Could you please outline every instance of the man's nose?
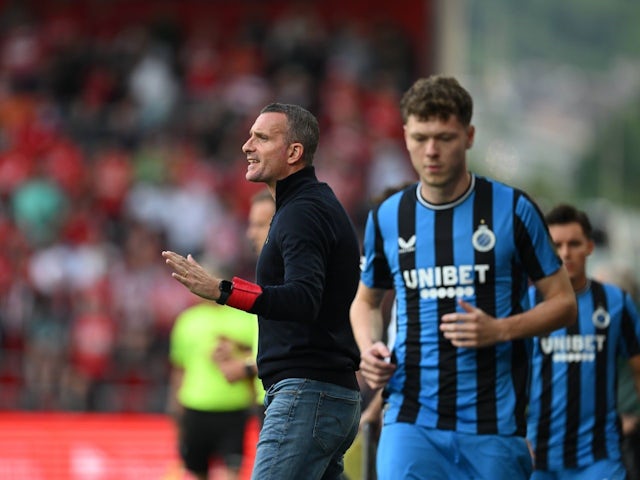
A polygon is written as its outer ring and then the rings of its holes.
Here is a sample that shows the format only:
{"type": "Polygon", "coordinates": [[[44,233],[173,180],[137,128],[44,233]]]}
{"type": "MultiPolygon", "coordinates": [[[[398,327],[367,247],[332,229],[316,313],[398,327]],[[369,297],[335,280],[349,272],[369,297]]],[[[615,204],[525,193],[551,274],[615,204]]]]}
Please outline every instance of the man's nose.
{"type": "Polygon", "coordinates": [[[436,156],[438,152],[437,145],[435,139],[428,139],[425,146],[426,155],[430,157],[432,156],[436,156]]]}

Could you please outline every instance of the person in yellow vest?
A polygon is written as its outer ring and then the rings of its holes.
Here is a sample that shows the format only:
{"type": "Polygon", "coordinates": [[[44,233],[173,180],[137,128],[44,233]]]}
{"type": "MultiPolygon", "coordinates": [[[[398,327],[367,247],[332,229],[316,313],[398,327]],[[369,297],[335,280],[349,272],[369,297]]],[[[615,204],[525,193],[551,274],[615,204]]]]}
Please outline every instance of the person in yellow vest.
{"type": "MultiPolygon", "coordinates": [[[[214,357],[227,380],[232,382],[249,378],[254,380],[254,385],[256,396],[256,404],[255,409],[259,427],[261,427],[264,416],[264,401],[265,391],[261,381],[257,376],[257,368],[256,361],[258,342],[258,332],[256,328],[256,334],[254,338],[251,354],[244,356],[238,353],[238,347],[230,341],[220,343],[215,353],[214,357]]],[[[259,192],[252,197],[250,211],[248,217],[248,225],[246,235],[256,255],[259,255],[268,236],[271,220],[275,212],[275,202],[270,192],[266,189],[259,192]]]]}
{"type": "Polygon", "coordinates": [[[247,379],[230,383],[212,357],[219,344],[227,339],[233,341],[237,348],[243,348],[247,355],[257,334],[257,324],[255,315],[211,302],[202,302],[186,309],[177,318],[171,332],[169,357],[172,368],[169,396],[167,410],[175,418],[178,428],[179,453],[185,468],[199,480],[207,480],[211,460],[220,459],[226,480],[237,480],[244,453],[244,438],[247,421],[255,401],[253,382],[247,379]]]}
{"type": "MultiPolygon", "coordinates": [[[[245,460],[240,472],[241,478],[244,473],[249,473],[254,463],[259,431],[262,427],[265,413],[265,408],[264,404],[265,392],[262,382],[257,375],[257,365],[256,361],[258,346],[258,328],[256,332],[250,355],[242,354],[232,340],[220,342],[214,354],[214,358],[228,381],[233,382],[253,378],[255,394],[255,400],[253,420],[256,423],[249,423],[245,436],[245,460]],[[244,471],[249,468],[248,472],[244,471]]],[[[248,217],[248,225],[246,235],[255,253],[258,257],[268,236],[271,220],[275,212],[275,202],[270,192],[266,189],[259,192],[252,197],[250,211],[248,217]]]]}

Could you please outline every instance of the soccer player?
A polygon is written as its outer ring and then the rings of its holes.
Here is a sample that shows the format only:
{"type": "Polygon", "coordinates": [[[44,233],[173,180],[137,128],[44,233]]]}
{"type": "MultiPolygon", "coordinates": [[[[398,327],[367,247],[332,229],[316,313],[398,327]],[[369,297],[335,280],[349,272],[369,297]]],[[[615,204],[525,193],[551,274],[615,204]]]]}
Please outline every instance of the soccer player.
{"type": "MultiPolygon", "coordinates": [[[[636,384],[636,391],[640,393],[640,320],[633,301],[628,293],[614,285],[597,281],[587,276],[587,260],[594,249],[591,224],[586,214],[569,205],[559,205],[550,211],[546,217],[552,239],[569,274],[578,305],[578,322],[534,340],[533,370],[528,435],[535,452],[535,469],[532,480],[584,480],[597,479],[622,480],[627,478],[620,451],[621,432],[616,403],[616,383],[618,376],[618,358],[627,358],[636,384]]],[[[533,303],[539,302],[539,292],[531,287],[530,294],[533,303]]]]}
{"type": "Polygon", "coordinates": [[[419,182],[395,194],[369,213],[365,229],[364,248],[365,261],[359,287],[351,309],[351,321],[361,353],[361,373],[372,388],[385,387],[386,405],[377,456],[377,471],[379,480],[414,478],[442,479],[475,478],[498,480],[528,479],[533,463],[525,439],[526,424],[525,409],[528,398],[529,338],[565,326],[575,320],[576,305],[568,276],[555,252],[541,213],[526,193],[488,178],[481,177],[467,170],[466,153],[473,145],[472,96],[452,77],[434,76],[417,80],[401,99],[405,143],[419,182]],[[380,302],[387,290],[395,289],[397,330],[393,354],[380,339],[382,334],[380,302]],[[530,278],[540,290],[544,300],[533,309],[528,309],[527,286],[530,278]]]}

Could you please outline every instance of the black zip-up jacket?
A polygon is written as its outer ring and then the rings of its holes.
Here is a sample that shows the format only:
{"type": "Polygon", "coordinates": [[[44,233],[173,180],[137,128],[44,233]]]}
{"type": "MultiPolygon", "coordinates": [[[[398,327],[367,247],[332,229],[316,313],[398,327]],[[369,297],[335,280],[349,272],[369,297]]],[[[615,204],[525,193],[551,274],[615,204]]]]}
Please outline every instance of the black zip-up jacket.
{"type": "Polygon", "coordinates": [[[306,378],[335,384],[354,389],[358,388],[355,374],[360,358],[349,320],[349,310],[359,282],[359,245],[353,224],[332,190],[327,184],[318,181],[313,167],[307,167],[276,183],[276,212],[272,220],[268,237],[257,262],[256,279],[263,290],[250,311],[258,314],[259,322],[258,371],[265,388],[285,378],[306,378]]]}

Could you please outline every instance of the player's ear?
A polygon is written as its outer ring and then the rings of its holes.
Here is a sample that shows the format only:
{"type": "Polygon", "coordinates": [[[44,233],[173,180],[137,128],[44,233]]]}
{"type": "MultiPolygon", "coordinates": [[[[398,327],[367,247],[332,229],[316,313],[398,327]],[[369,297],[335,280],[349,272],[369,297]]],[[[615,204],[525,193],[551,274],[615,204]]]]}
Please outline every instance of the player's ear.
{"type": "Polygon", "coordinates": [[[473,146],[475,135],[475,128],[472,124],[467,127],[467,139],[466,148],[469,149],[473,146]]]}

